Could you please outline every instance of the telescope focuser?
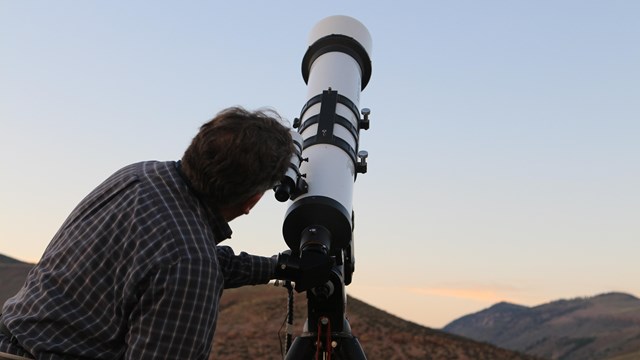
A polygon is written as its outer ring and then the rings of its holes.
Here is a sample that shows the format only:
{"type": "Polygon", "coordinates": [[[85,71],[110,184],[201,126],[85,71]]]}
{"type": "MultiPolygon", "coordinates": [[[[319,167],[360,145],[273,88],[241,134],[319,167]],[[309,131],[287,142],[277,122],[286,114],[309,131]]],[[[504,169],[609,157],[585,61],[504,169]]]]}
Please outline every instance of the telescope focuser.
{"type": "Polygon", "coordinates": [[[309,226],[303,232],[299,252],[293,252],[288,250],[278,255],[277,264],[275,271],[275,278],[279,280],[288,280],[294,282],[296,291],[300,292],[323,285],[329,280],[334,261],[329,254],[331,238],[331,235],[327,229],[321,226],[309,226]]]}

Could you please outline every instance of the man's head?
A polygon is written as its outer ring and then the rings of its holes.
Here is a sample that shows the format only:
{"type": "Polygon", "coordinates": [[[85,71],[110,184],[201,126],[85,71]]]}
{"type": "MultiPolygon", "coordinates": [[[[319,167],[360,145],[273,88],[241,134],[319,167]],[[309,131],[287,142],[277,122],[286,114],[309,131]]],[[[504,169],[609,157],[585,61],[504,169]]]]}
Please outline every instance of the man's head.
{"type": "Polygon", "coordinates": [[[195,189],[209,202],[216,205],[220,209],[227,221],[250,210],[260,198],[265,191],[271,188],[283,178],[293,152],[293,145],[289,129],[283,125],[279,116],[275,111],[257,111],[251,112],[239,107],[234,107],[222,111],[202,126],[183,156],[182,161],[182,168],[185,175],[190,181],[195,189]]]}

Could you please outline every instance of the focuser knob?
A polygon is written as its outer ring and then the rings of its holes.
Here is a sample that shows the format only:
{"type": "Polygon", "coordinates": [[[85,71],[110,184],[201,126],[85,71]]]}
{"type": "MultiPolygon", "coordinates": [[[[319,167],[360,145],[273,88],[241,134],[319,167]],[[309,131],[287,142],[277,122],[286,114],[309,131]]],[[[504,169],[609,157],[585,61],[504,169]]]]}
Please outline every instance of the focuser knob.
{"type": "Polygon", "coordinates": [[[368,130],[370,125],[369,116],[371,112],[372,111],[368,108],[364,108],[360,110],[362,115],[363,115],[363,119],[359,119],[359,128],[361,129],[368,130]]]}

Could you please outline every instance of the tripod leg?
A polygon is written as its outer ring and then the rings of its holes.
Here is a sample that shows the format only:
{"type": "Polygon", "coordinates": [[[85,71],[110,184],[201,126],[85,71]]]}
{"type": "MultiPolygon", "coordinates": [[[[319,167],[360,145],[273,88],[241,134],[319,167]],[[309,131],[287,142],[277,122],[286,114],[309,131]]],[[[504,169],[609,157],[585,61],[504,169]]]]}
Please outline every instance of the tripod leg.
{"type": "Polygon", "coordinates": [[[337,354],[336,359],[362,360],[366,360],[366,356],[361,346],[361,345],[356,337],[350,336],[352,337],[345,337],[340,339],[336,348],[336,352],[337,354]]]}
{"type": "MultiPolygon", "coordinates": [[[[352,336],[341,337],[334,338],[338,344],[337,345],[333,353],[332,359],[341,360],[367,360],[366,356],[357,338],[352,336]]],[[[286,360],[308,360],[316,359],[316,347],[314,337],[297,337],[294,341],[290,349],[286,355],[286,360]]]]}
{"type": "Polygon", "coordinates": [[[315,359],[316,346],[312,337],[296,337],[293,342],[291,347],[287,353],[285,359],[288,360],[298,360],[315,359]]]}

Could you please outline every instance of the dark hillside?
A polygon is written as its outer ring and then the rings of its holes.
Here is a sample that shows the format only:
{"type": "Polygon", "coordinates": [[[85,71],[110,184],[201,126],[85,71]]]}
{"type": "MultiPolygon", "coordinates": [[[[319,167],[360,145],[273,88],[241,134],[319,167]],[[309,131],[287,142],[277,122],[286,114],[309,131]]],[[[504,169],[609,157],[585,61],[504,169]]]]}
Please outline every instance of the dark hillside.
{"type": "Polygon", "coordinates": [[[14,295],[19,291],[23,284],[29,271],[33,266],[33,264],[26,263],[1,254],[0,255],[0,309],[6,300],[14,295]]]}
{"type": "Polygon", "coordinates": [[[0,265],[5,264],[26,264],[26,263],[21,261],[7,256],[2,254],[0,254],[0,265]]]}
{"type": "MultiPolygon", "coordinates": [[[[356,299],[350,297],[348,303],[351,325],[354,333],[359,339],[366,354],[369,359],[401,359],[520,360],[529,360],[534,358],[487,344],[466,339],[462,337],[427,328],[396,317],[356,299]]],[[[221,301],[220,312],[213,350],[210,359],[282,359],[278,332],[286,316],[287,295],[286,290],[269,285],[231,289],[225,292],[221,301]]],[[[0,301],[3,303],[20,289],[29,271],[33,265],[0,255],[0,301]]],[[[296,294],[294,335],[299,335],[306,315],[306,298],[304,294],[296,294]]]]}
{"type": "MultiPolygon", "coordinates": [[[[369,359],[444,359],[493,360],[510,359],[514,360],[534,359],[532,357],[505,350],[488,344],[474,341],[425,327],[396,317],[356,299],[348,298],[349,319],[355,336],[357,336],[366,354],[369,359]]],[[[287,290],[270,286],[256,286],[229,290],[223,295],[212,355],[209,359],[281,359],[278,335],[278,330],[286,317],[287,290]]],[[[294,331],[296,336],[300,334],[306,314],[306,298],[304,294],[296,294],[296,316],[294,331]]]]}

